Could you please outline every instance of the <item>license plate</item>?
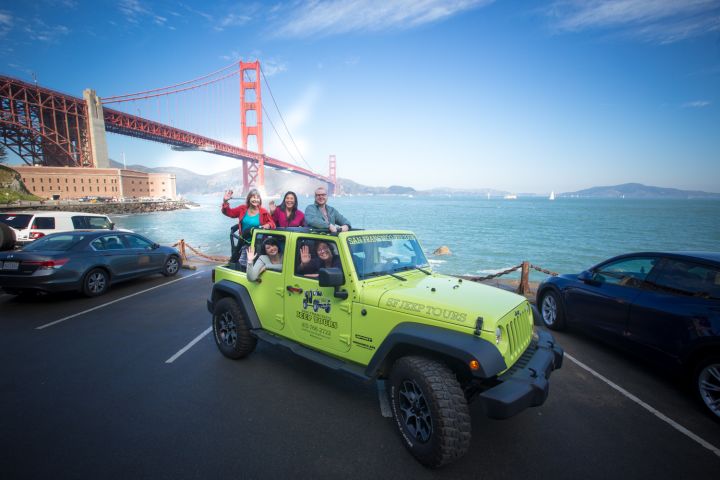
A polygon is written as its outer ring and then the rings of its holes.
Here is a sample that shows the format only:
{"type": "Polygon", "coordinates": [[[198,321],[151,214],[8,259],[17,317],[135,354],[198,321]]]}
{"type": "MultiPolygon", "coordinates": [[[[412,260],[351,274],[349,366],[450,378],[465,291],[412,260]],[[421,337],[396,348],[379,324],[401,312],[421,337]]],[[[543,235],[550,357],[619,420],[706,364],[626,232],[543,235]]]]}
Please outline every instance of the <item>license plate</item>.
{"type": "Polygon", "coordinates": [[[15,261],[5,261],[2,266],[3,271],[4,270],[17,270],[19,266],[19,262],[15,261]]]}

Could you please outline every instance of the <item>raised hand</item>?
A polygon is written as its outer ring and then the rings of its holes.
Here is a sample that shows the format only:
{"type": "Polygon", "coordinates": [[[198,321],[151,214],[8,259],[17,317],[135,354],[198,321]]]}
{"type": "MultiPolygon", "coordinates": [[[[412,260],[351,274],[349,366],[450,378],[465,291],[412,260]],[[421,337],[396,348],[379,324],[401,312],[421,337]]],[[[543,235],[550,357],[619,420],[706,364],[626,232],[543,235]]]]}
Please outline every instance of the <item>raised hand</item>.
{"type": "Polygon", "coordinates": [[[247,253],[248,263],[250,263],[254,261],[255,255],[255,250],[253,246],[252,245],[247,247],[247,253]]]}
{"type": "Polygon", "coordinates": [[[234,194],[233,190],[227,190],[224,195],[223,200],[225,202],[229,201],[232,198],[233,192],[234,194]]]}
{"type": "Polygon", "coordinates": [[[311,258],[310,249],[308,245],[301,247],[300,252],[300,256],[301,264],[306,264],[310,262],[311,258]]]}
{"type": "Polygon", "coordinates": [[[274,200],[270,200],[268,205],[269,213],[272,215],[276,207],[274,200]]]}

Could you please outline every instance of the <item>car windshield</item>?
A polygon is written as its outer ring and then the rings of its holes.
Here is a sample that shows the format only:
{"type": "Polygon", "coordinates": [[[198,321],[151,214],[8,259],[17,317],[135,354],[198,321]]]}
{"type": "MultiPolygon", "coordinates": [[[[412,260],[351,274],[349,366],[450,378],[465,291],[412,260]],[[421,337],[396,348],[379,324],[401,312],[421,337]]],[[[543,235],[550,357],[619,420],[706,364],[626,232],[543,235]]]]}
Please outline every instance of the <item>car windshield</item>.
{"type": "Polygon", "coordinates": [[[7,224],[11,227],[19,230],[27,228],[33,216],[32,214],[0,214],[0,222],[7,224]]]}
{"type": "Polygon", "coordinates": [[[351,253],[353,266],[360,280],[382,275],[392,275],[399,272],[415,269],[420,269],[429,274],[424,268],[430,266],[416,238],[411,234],[369,234],[349,237],[347,241],[351,253]]]}
{"type": "Polygon", "coordinates": [[[24,251],[67,251],[71,249],[85,238],[85,235],[57,234],[53,234],[41,238],[29,244],[22,249],[24,251]]]}

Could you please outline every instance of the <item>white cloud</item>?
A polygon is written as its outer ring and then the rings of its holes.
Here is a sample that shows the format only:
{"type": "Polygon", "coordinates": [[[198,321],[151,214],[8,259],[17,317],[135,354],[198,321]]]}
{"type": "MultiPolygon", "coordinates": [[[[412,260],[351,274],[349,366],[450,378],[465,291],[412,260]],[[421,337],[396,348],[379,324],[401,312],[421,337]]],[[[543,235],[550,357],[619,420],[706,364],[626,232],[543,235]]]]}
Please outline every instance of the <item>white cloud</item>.
{"type": "Polygon", "coordinates": [[[561,31],[580,31],[588,29],[616,29],[649,42],[660,43],[671,43],[712,32],[720,31],[720,0],[556,0],[545,13],[555,19],[555,26],[561,31]]]}
{"type": "Polygon", "coordinates": [[[9,14],[3,11],[0,11],[0,37],[4,36],[12,29],[13,21],[13,17],[9,14]]]}
{"type": "Polygon", "coordinates": [[[487,5],[495,0],[319,0],[291,5],[286,15],[278,16],[280,24],[277,30],[278,35],[296,37],[339,34],[358,31],[379,31],[395,29],[406,29],[443,20],[461,12],[487,5]]]}
{"type": "Polygon", "coordinates": [[[702,100],[699,100],[695,101],[687,102],[683,104],[682,105],[683,108],[703,108],[708,106],[712,103],[710,101],[702,100]]]}
{"type": "Polygon", "coordinates": [[[49,43],[54,42],[60,37],[70,34],[70,29],[63,25],[48,25],[37,17],[32,23],[27,25],[24,29],[30,39],[49,43]]]}

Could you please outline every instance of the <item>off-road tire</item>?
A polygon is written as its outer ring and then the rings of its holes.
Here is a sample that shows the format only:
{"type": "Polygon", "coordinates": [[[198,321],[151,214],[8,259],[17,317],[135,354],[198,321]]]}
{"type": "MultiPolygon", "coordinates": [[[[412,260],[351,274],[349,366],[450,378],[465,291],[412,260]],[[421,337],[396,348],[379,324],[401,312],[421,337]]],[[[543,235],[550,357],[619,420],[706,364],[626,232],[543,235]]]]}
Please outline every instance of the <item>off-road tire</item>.
{"type": "Polygon", "coordinates": [[[693,371],[692,379],[693,389],[697,398],[701,401],[707,413],[717,421],[720,422],[720,405],[716,404],[720,397],[720,355],[714,354],[705,357],[697,363],[693,371]]]}
{"type": "Polygon", "coordinates": [[[246,321],[245,317],[235,299],[229,297],[225,297],[218,301],[214,307],[212,323],[215,342],[218,348],[224,356],[233,359],[237,359],[244,358],[255,350],[257,342],[257,338],[252,335],[246,321]]]}
{"type": "Polygon", "coordinates": [[[388,393],[394,419],[403,443],[412,455],[422,464],[431,468],[436,468],[451,462],[463,456],[469,448],[471,436],[471,422],[467,404],[463,391],[454,373],[445,364],[425,357],[415,356],[401,357],[395,362],[390,373],[388,393]]]}
{"type": "Polygon", "coordinates": [[[542,321],[542,325],[552,330],[560,331],[566,328],[564,307],[559,294],[555,290],[549,289],[544,291],[538,301],[538,308],[540,311],[542,321]]]}
{"type": "Polygon", "coordinates": [[[108,273],[104,270],[100,268],[96,268],[89,271],[83,278],[82,289],[83,294],[89,297],[95,297],[104,294],[108,289],[110,285],[110,278],[108,273]]]}
{"type": "Polygon", "coordinates": [[[0,222],[0,251],[9,250],[13,249],[16,242],[16,238],[14,230],[10,227],[4,223],[0,222]]]}
{"type": "Polygon", "coordinates": [[[163,265],[162,273],[164,276],[169,277],[173,276],[177,274],[180,268],[180,262],[179,258],[175,255],[170,255],[163,265]]]}

